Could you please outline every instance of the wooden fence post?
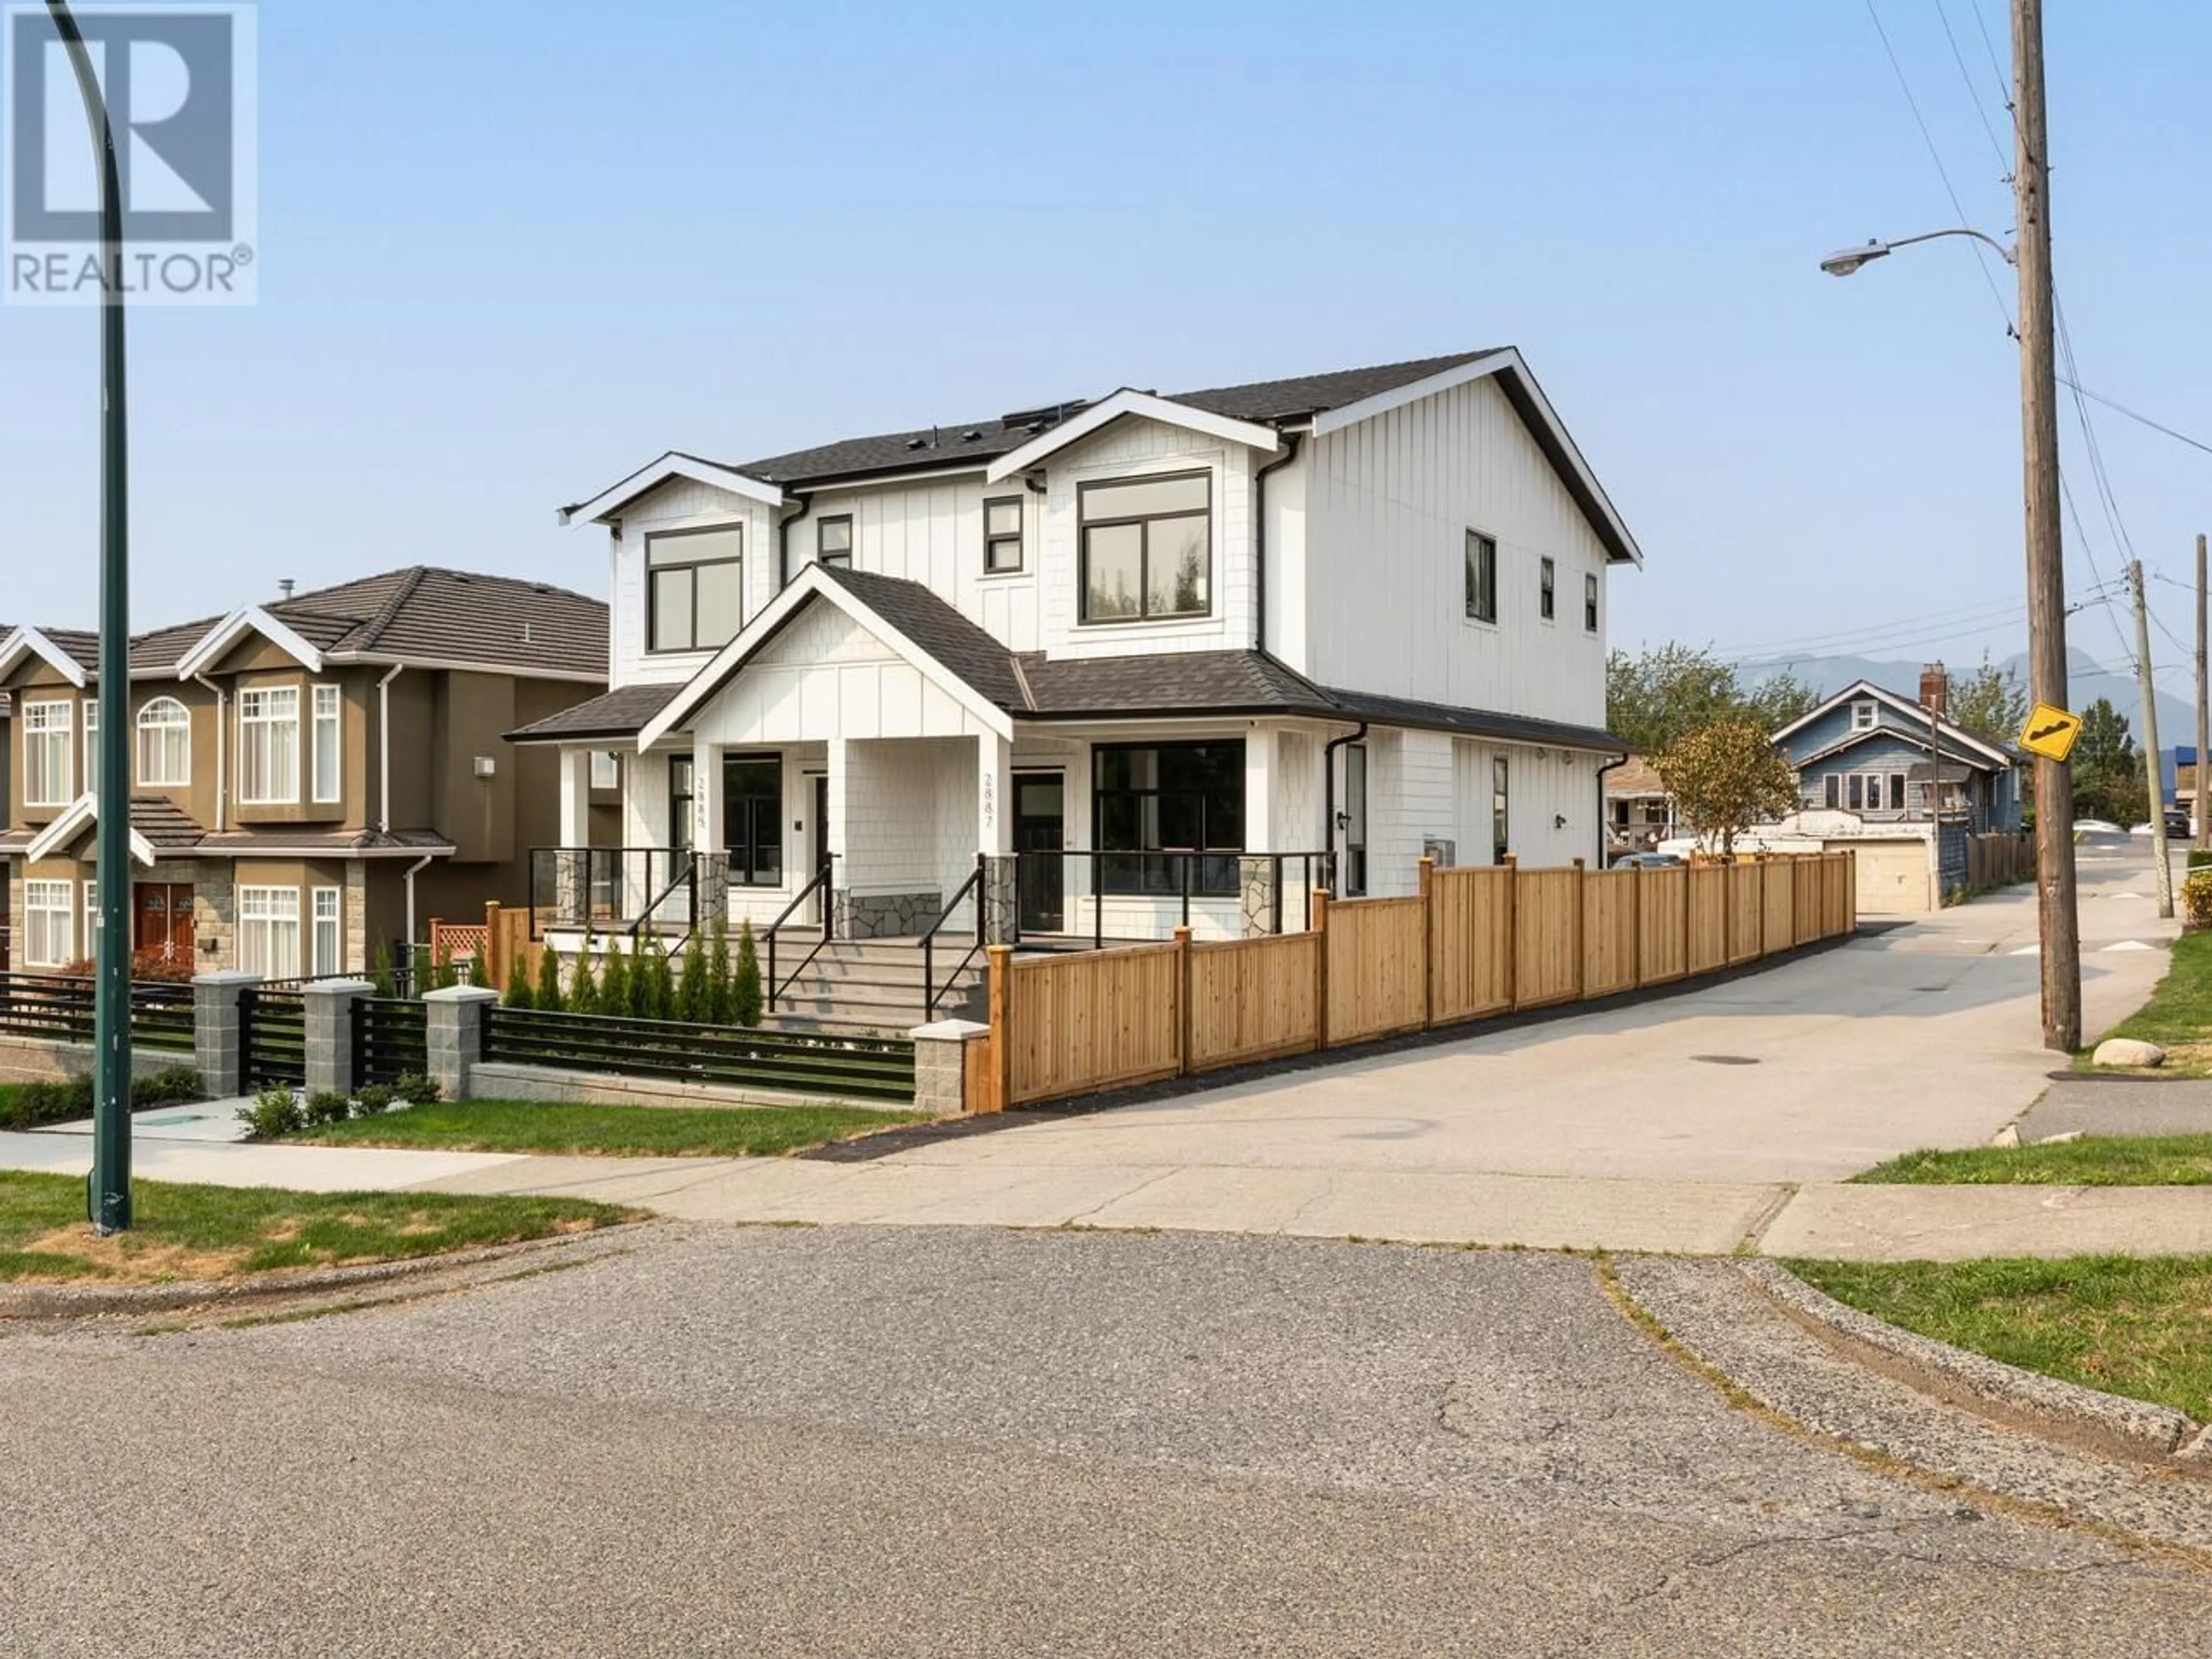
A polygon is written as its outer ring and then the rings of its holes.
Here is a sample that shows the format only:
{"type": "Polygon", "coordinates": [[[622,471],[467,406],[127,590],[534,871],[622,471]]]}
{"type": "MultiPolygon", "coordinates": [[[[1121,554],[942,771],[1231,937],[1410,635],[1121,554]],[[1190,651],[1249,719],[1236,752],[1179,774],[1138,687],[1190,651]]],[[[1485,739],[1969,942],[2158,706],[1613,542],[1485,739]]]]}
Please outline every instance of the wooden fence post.
{"type": "Polygon", "coordinates": [[[496,901],[488,901],[485,905],[485,940],[483,955],[487,982],[494,988],[504,992],[511,975],[511,969],[504,959],[503,939],[499,922],[500,905],[496,901]]]}
{"type": "Polygon", "coordinates": [[[1587,941],[1587,896],[1589,876],[1584,858],[1577,857],[1572,862],[1576,878],[1575,884],[1573,963],[1575,974],[1575,1001],[1583,1000],[1587,992],[1588,969],[1586,955],[1587,941]]]}
{"type": "Polygon", "coordinates": [[[1316,938],[1315,969],[1316,1051],[1328,1047],[1328,912],[1330,898],[1326,888],[1313,890],[1311,931],[1316,938]]]}
{"type": "Polygon", "coordinates": [[[991,1031],[988,1041],[992,1102],[989,1110],[1000,1113],[1013,1104],[1012,1095],[1011,973],[1012,948],[1003,944],[987,946],[988,963],[988,1018],[991,1031]]]}
{"type": "Polygon", "coordinates": [[[1424,991],[1423,1030],[1431,1029],[1434,1024],[1433,951],[1432,947],[1432,880],[1435,864],[1433,858],[1424,856],[1418,860],[1418,895],[1421,902],[1422,970],[1424,991]]]}
{"type": "Polygon", "coordinates": [[[1177,926],[1173,931],[1173,938],[1177,947],[1177,993],[1179,1007],[1177,1022],[1178,1075],[1188,1075],[1191,1071],[1193,960],[1191,945],[1191,929],[1187,926],[1177,926]]]}
{"type": "Polygon", "coordinates": [[[1517,908],[1517,854],[1507,853],[1502,861],[1506,871],[1504,906],[1505,911],[1505,1008],[1517,1008],[1519,1002],[1517,962],[1519,933],[1517,908]]]}

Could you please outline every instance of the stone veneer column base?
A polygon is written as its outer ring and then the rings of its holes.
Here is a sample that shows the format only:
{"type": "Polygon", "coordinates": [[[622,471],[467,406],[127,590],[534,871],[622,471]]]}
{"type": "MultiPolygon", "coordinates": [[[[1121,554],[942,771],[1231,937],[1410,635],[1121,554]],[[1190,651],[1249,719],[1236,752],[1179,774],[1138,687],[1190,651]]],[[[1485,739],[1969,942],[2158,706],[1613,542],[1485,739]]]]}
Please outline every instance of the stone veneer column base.
{"type": "Polygon", "coordinates": [[[933,891],[881,895],[856,895],[841,889],[835,893],[834,932],[838,938],[854,940],[917,936],[942,912],[942,894],[933,891]]]}

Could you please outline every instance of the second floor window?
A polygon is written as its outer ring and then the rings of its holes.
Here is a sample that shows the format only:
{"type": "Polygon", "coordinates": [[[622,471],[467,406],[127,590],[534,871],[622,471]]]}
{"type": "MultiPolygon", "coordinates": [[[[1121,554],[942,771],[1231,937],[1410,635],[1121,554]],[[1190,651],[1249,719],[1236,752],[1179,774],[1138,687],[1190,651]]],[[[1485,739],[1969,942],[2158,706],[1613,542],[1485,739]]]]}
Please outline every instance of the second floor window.
{"type": "Polygon", "coordinates": [[[1079,492],[1082,579],[1081,621],[1092,623],[1206,615],[1210,609],[1210,475],[1204,472],[1080,485],[1079,492]]]}
{"type": "Polygon", "coordinates": [[[1595,635],[1599,629],[1599,606],[1600,592],[1599,578],[1595,574],[1586,574],[1584,586],[1585,630],[1595,635]]]}
{"type": "Polygon", "coordinates": [[[156,697],[143,706],[137,717],[137,768],[141,787],[178,787],[190,785],[191,717],[184,703],[173,697],[156,697]]]}
{"type": "Polygon", "coordinates": [[[1469,618],[1492,623],[1497,621],[1497,545],[1493,538],[1470,529],[1465,538],[1465,612],[1469,618]]]}
{"type": "Polygon", "coordinates": [[[317,685],[313,688],[313,800],[319,804],[332,804],[341,800],[342,769],[342,728],[340,687],[333,685],[317,685]]]}
{"type": "Polygon", "coordinates": [[[736,635],[742,623],[742,530],[733,526],[647,535],[648,650],[655,653],[717,649],[736,635]]]}
{"type": "Polygon", "coordinates": [[[1556,612],[1555,570],[1554,561],[1547,556],[1540,561],[1540,615],[1543,620],[1554,620],[1556,612]]]}
{"type": "Polygon", "coordinates": [[[27,807],[66,805],[71,799],[73,707],[67,702],[25,703],[24,709],[23,799],[27,807]]]}
{"type": "Polygon", "coordinates": [[[291,804],[300,800],[300,749],[299,691],[297,688],[270,688],[242,691],[239,698],[240,742],[239,769],[240,800],[244,804],[291,804]]]}
{"type": "Polygon", "coordinates": [[[852,563],[854,547],[853,519],[849,514],[822,519],[817,533],[817,561],[823,565],[849,568],[852,563]]]}
{"type": "Polygon", "coordinates": [[[1019,495],[985,500],[984,504],[984,573],[995,574],[1019,571],[1023,565],[1022,527],[1023,501],[1019,495]]]}

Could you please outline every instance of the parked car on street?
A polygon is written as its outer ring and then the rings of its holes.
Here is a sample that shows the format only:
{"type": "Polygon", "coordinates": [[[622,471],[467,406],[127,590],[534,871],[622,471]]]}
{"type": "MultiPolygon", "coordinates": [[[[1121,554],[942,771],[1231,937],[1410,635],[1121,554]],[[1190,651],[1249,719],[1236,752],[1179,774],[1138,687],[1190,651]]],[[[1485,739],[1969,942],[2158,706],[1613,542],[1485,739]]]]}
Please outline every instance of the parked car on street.
{"type": "Polygon", "coordinates": [[[1675,867],[1680,866],[1686,861],[1680,855],[1670,853],[1652,851],[1624,854],[1612,860],[1611,867],[1616,869],[1646,867],[1675,867]]]}

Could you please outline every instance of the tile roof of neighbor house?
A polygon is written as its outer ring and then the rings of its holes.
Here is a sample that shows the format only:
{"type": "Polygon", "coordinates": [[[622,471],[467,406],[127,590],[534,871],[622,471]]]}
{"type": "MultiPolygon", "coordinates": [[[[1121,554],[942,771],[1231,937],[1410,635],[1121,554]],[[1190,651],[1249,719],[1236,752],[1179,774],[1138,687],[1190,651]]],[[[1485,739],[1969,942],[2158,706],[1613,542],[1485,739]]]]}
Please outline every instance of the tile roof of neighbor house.
{"type": "MultiPolygon", "coordinates": [[[[608,608],[605,602],[540,582],[424,566],[413,566],[264,604],[260,607],[322,652],[374,661],[406,657],[526,672],[532,669],[604,677],[607,667],[608,608]]],[[[161,628],[132,636],[131,665],[133,675],[171,672],[223,618],[216,617],[161,628]]],[[[45,636],[92,675],[98,671],[98,635],[88,629],[46,629],[45,636]]]]}
{"type": "Polygon", "coordinates": [[[451,854],[457,850],[449,837],[432,830],[408,830],[393,831],[299,829],[278,825],[227,830],[203,835],[194,848],[200,853],[246,857],[301,851],[321,856],[366,857],[451,854]]]}
{"type": "MultiPolygon", "coordinates": [[[[1361,720],[1619,754],[1626,747],[1602,730],[1513,715],[1321,687],[1262,651],[1233,650],[1054,659],[1039,653],[1015,653],[925,585],[906,579],[837,567],[817,567],[822,576],[848,591],[939,665],[994,705],[1022,720],[1058,720],[1204,714],[1296,714],[1346,720],[1361,720]]],[[[684,687],[629,687],[507,734],[515,741],[545,741],[635,735],[684,687]]]]}
{"type": "Polygon", "coordinates": [[[131,802],[131,823],[155,849],[183,849],[195,847],[204,836],[204,828],[172,801],[165,797],[133,797],[131,802]]]}
{"type": "MultiPolygon", "coordinates": [[[[1018,448],[1040,433],[1089,405],[1092,399],[1079,398],[989,420],[952,422],[929,428],[849,439],[742,463],[710,462],[765,483],[791,485],[877,472],[985,461],[1018,448]]],[[[1348,405],[1490,355],[1488,349],[1402,362],[1170,394],[1167,400],[1255,423],[1294,419],[1348,405]]]]}

